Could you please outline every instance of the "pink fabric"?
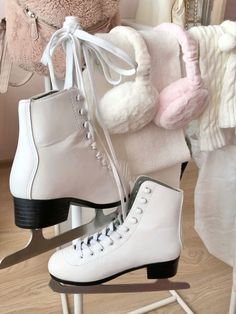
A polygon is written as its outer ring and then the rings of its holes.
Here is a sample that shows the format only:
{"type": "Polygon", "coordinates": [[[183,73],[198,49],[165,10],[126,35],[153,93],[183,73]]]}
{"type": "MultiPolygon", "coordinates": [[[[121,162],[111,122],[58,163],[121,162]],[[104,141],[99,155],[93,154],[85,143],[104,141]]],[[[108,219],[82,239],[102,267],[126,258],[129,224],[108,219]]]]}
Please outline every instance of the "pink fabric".
{"type": "Polygon", "coordinates": [[[56,27],[60,28],[64,22],[65,16],[75,16],[79,17],[81,26],[83,29],[87,29],[98,23],[107,19],[111,19],[118,13],[119,9],[119,1],[115,0],[55,0],[51,1],[45,0],[18,0],[20,5],[23,7],[28,7],[32,11],[41,19],[47,23],[56,27]]]}
{"type": "MultiPolygon", "coordinates": [[[[128,167],[133,177],[143,174],[147,174],[156,178],[165,179],[164,177],[159,176],[161,170],[166,174],[166,169],[190,159],[190,155],[188,147],[185,140],[183,129],[173,130],[168,130],[157,126],[152,122],[136,132],[131,133],[112,135],[112,140],[119,159],[123,167],[122,169],[126,169],[124,165],[128,162],[128,167]]],[[[171,33],[166,34],[161,31],[156,31],[152,30],[139,31],[146,43],[151,59],[151,80],[157,90],[160,91],[173,82],[178,80],[181,76],[181,72],[179,58],[179,51],[177,41],[173,41],[173,37],[171,33]]],[[[98,36],[113,43],[118,47],[125,50],[130,56],[134,56],[134,50],[132,44],[123,37],[117,35],[111,32],[107,34],[99,34],[98,36]]],[[[113,87],[107,83],[98,66],[95,66],[94,79],[96,83],[96,92],[99,100],[113,87]]],[[[92,97],[90,89],[86,93],[92,97]]],[[[86,87],[89,88],[89,82],[87,81],[86,87]]]]}
{"type": "MultiPolygon", "coordinates": [[[[7,0],[5,3],[5,10],[7,22],[7,27],[6,34],[8,45],[10,55],[14,63],[29,71],[44,75],[48,75],[48,69],[42,65],[41,60],[42,55],[45,48],[52,35],[58,28],[62,26],[65,16],[72,15],[79,16],[81,27],[90,33],[99,32],[104,32],[108,31],[120,22],[119,15],[119,1],[111,0],[102,0],[92,1],[79,0],[75,1],[69,0],[56,0],[52,1],[40,0],[7,0]],[[31,18],[25,11],[26,7],[36,15],[36,18],[31,18]]],[[[63,79],[65,68],[64,53],[62,49],[58,49],[53,57],[55,73],[58,79],[63,79]]]]}
{"type": "Polygon", "coordinates": [[[198,61],[198,56],[197,45],[188,32],[184,30],[179,26],[171,23],[163,23],[154,29],[156,30],[170,33],[174,35],[178,41],[183,51],[183,61],[185,62],[186,70],[186,77],[172,83],[161,91],[158,104],[158,109],[156,117],[153,119],[156,125],[169,129],[175,129],[184,127],[192,120],[199,116],[205,108],[207,104],[208,90],[204,88],[202,79],[201,79],[198,61]]]}

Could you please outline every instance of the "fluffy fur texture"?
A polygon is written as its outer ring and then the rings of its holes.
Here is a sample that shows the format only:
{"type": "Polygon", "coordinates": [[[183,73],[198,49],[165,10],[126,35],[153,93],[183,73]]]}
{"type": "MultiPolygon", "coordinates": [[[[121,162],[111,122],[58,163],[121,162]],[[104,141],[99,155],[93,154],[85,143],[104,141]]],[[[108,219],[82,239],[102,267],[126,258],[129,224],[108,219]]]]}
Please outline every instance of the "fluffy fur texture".
{"type": "Polygon", "coordinates": [[[236,26],[235,22],[229,21],[225,21],[221,24],[222,26],[222,27],[225,32],[219,39],[218,41],[218,45],[221,51],[229,52],[235,48],[236,46],[236,26]]]}
{"type": "Polygon", "coordinates": [[[157,115],[155,119],[155,123],[167,129],[174,129],[181,128],[187,124],[190,121],[194,119],[204,110],[206,101],[208,96],[208,91],[205,89],[190,89],[188,79],[183,78],[166,87],[160,94],[160,104],[159,109],[157,115]]]}
{"type": "Polygon", "coordinates": [[[124,83],[113,90],[108,91],[104,98],[102,100],[100,104],[100,109],[102,113],[102,117],[105,124],[109,131],[114,134],[123,133],[134,131],[140,129],[152,120],[156,112],[156,106],[152,105],[156,103],[156,91],[151,84],[145,84],[141,81],[129,82],[124,83]]]}
{"type": "MultiPolygon", "coordinates": [[[[127,173],[127,167],[123,166],[128,164],[128,167],[133,177],[143,174],[148,174],[153,177],[166,179],[166,171],[170,174],[171,182],[177,186],[179,180],[171,181],[175,178],[179,178],[179,164],[190,159],[189,149],[186,144],[184,133],[182,129],[169,130],[157,127],[152,121],[143,128],[135,132],[111,135],[112,142],[117,153],[119,161],[121,161],[122,172],[127,173]]],[[[163,90],[163,88],[171,84],[171,82],[176,81],[181,77],[181,72],[179,58],[179,46],[177,41],[173,41],[173,37],[171,33],[157,32],[153,30],[140,31],[148,48],[148,51],[151,56],[151,81],[157,90],[163,90]]],[[[99,65],[95,63],[94,70],[94,80],[96,83],[96,92],[98,101],[113,87],[106,81],[99,65]]],[[[134,50],[131,44],[124,37],[120,38],[111,32],[104,34],[96,35],[114,44],[118,47],[122,49],[131,56],[134,56],[134,50]]],[[[86,69],[83,73],[86,92],[88,102],[92,104],[93,98],[93,90],[90,83],[86,69]]],[[[102,138],[105,135],[101,134],[102,138]]]]}
{"type": "Polygon", "coordinates": [[[227,33],[223,35],[219,38],[218,44],[221,51],[229,51],[235,48],[236,46],[236,37],[232,36],[234,35],[228,34],[227,33]]]}
{"type": "Polygon", "coordinates": [[[198,58],[197,45],[190,35],[180,27],[176,25],[168,23],[164,23],[157,27],[156,30],[160,30],[166,32],[171,32],[177,39],[182,48],[183,54],[183,58],[186,68],[186,77],[179,80],[164,88],[160,94],[157,114],[154,121],[157,125],[169,129],[183,128],[192,120],[199,116],[205,108],[207,104],[208,90],[204,88],[199,69],[198,58]]]}
{"type": "Polygon", "coordinates": [[[22,7],[27,7],[37,15],[41,19],[50,24],[60,28],[64,22],[65,16],[78,16],[80,20],[81,26],[83,28],[88,28],[96,24],[100,21],[104,21],[108,18],[113,18],[117,13],[119,9],[119,0],[50,0],[52,1],[44,0],[18,0],[22,7]]]}
{"type": "MultiPolygon", "coordinates": [[[[41,64],[40,60],[47,43],[56,29],[62,27],[65,17],[69,15],[79,16],[82,28],[92,33],[102,31],[108,31],[119,23],[119,17],[118,10],[119,1],[109,0],[89,1],[75,0],[55,0],[51,1],[41,0],[32,0],[28,1],[24,0],[8,0],[4,2],[7,22],[7,33],[6,33],[9,51],[14,62],[29,71],[38,73],[43,75],[47,75],[47,68],[41,64]],[[25,12],[25,7],[35,14],[36,19],[31,17],[25,12]]],[[[60,79],[64,78],[65,65],[64,58],[64,53],[59,48],[54,57],[55,74],[60,79]]]]}
{"type": "Polygon", "coordinates": [[[104,95],[101,100],[99,106],[99,111],[105,125],[111,134],[117,134],[137,131],[153,120],[156,112],[156,103],[158,94],[151,82],[150,76],[151,66],[151,59],[145,42],[141,35],[135,30],[129,27],[119,26],[111,31],[112,35],[126,39],[132,46],[134,50],[136,62],[138,63],[138,66],[135,80],[127,82],[113,88],[104,95]]]}

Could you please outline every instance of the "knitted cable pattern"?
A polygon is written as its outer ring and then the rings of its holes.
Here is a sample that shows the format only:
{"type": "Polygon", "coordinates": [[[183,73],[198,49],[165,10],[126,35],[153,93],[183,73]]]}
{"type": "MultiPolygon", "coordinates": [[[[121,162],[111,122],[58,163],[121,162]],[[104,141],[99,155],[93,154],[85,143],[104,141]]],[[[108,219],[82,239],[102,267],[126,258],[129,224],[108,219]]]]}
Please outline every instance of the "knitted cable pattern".
{"type": "MultiPolygon", "coordinates": [[[[196,39],[199,45],[200,59],[199,60],[202,78],[209,91],[208,106],[198,120],[199,124],[199,143],[201,151],[212,151],[226,145],[228,140],[228,138],[223,129],[221,129],[219,122],[219,111],[223,109],[227,116],[232,116],[232,112],[229,108],[235,98],[235,87],[232,89],[235,84],[234,80],[235,74],[231,77],[232,72],[235,71],[235,67],[230,68],[231,66],[226,70],[226,65],[229,59],[230,53],[225,51],[220,50],[218,43],[220,37],[224,34],[224,30],[221,25],[217,25],[213,26],[207,26],[195,27],[190,30],[191,35],[196,39]],[[228,102],[228,113],[222,105],[228,102]]],[[[232,66],[235,63],[231,62],[232,66]]]]}
{"type": "Polygon", "coordinates": [[[232,52],[228,60],[227,64],[224,78],[223,83],[222,94],[222,98],[224,101],[220,107],[219,110],[219,127],[222,128],[232,128],[236,126],[236,52],[232,52]]]}

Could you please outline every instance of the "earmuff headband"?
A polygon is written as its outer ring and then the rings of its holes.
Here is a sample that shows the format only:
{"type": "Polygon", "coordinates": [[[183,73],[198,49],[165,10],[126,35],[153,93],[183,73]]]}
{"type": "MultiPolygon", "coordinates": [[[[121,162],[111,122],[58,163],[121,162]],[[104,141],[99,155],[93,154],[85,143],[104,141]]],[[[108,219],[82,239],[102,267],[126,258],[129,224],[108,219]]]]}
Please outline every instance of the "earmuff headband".
{"type": "Polygon", "coordinates": [[[122,26],[118,26],[116,27],[110,31],[110,33],[115,35],[116,34],[121,36],[127,40],[127,42],[131,44],[134,49],[135,57],[136,63],[137,61],[138,66],[136,70],[136,75],[138,76],[139,75],[143,76],[150,75],[151,63],[151,58],[149,53],[145,42],[142,36],[134,29],[130,27],[122,26]]]}
{"type": "Polygon", "coordinates": [[[188,32],[184,30],[178,25],[171,23],[163,23],[155,28],[155,30],[159,30],[168,32],[174,35],[178,42],[181,47],[183,54],[183,59],[185,64],[186,70],[186,76],[189,81],[195,86],[199,86],[199,88],[202,84],[202,80],[200,74],[200,70],[198,64],[198,52],[197,45],[188,32]]]}

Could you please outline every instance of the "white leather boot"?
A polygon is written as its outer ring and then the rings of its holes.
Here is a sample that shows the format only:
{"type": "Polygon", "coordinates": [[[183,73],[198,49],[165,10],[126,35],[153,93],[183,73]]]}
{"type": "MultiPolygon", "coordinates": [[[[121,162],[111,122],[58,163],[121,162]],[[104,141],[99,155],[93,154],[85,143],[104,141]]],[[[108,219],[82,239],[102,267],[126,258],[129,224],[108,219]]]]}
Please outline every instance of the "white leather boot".
{"type": "Polygon", "coordinates": [[[127,217],[124,222],[119,216],[101,232],[87,238],[78,242],[76,246],[71,246],[55,253],[49,260],[49,271],[53,278],[66,284],[85,285],[99,284],[105,282],[123,274],[141,268],[146,268],[148,279],[168,278],[176,275],[179,256],[181,251],[180,224],[183,195],[182,191],[171,187],[147,177],[140,177],[136,182],[131,195],[130,204],[130,210],[127,217]]]}
{"type": "Polygon", "coordinates": [[[19,104],[19,120],[20,130],[17,149],[10,177],[10,190],[14,197],[15,221],[17,226],[31,229],[42,228],[59,223],[67,219],[70,203],[95,208],[111,208],[117,206],[119,198],[115,181],[109,163],[101,149],[100,143],[95,138],[91,124],[88,120],[87,112],[84,108],[84,101],[78,97],[78,89],[72,89],[47,93],[27,100],[21,100],[19,104]]]}

